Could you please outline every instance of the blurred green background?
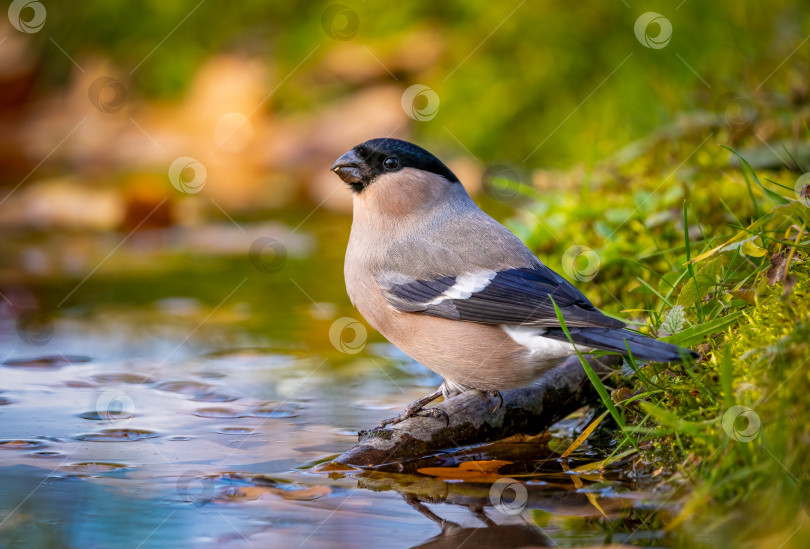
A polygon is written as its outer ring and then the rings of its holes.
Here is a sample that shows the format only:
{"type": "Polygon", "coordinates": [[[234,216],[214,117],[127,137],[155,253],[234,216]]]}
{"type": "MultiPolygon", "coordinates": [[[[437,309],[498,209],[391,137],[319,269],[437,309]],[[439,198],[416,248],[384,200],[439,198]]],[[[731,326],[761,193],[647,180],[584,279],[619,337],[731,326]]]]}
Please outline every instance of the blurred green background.
{"type": "MultiPolygon", "coordinates": [[[[255,60],[270,72],[262,83],[271,90],[319,47],[273,96],[273,100],[257,113],[307,114],[331,102],[374,86],[423,84],[435,89],[442,102],[437,117],[428,124],[412,124],[418,136],[437,144],[447,142],[446,125],[472,153],[484,161],[511,160],[519,163],[542,141],[555,132],[527,164],[531,166],[562,166],[604,155],[670,121],[678,112],[698,108],[713,111],[720,96],[730,91],[745,94],[756,90],[804,37],[810,15],[800,2],[699,2],[693,1],[574,4],[559,1],[496,3],[478,1],[345,3],[346,10],[324,20],[325,3],[296,4],[264,0],[226,7],[215,1],[141,2],[124,9],[114,0],[81,3],[68,9],[51,8],[48,14],[51,37],[39,32],[35,48],[41,73],[38,92],[68,85],[76,69],[47,39],[52,38],[74,57],[101,56],[121,70],[129,70],[162,43],[124,83],[135,101],[182,100],[195,76],[212,56],[231,54],[255,60]],[[636,17],[647,11],[660,11],[672,24],[671,42],[660,50],[643,48],[632,31],[636,17]],[[337,40],[327,35],[326,26],[345,33],[337,40]],[[555,128],[581,103],[567,123],[555,128]],[[188,18],[164,39],[187,14],[188,18]]],[[[800,50],[769,88],[788,93],[789,72],[805,73],[807,53],[800,50]]],[[[457,144],[451,141],[442,147],[457,153],[457,144]]]]}
{"type": "MultiPolygon", "coordinates": [[[[0,438],[31,438],[62,452],[91,428],[80,416],[87,396],[113,382],[91,376],[117,370],[154,373],[154,380],[131,389],[147,428],[173,434],[181,417],[195,436],[171,455],[189,468],[212,454],[200,441],[215,441],[230,472],[230,451],[191,410],[196,395],[167,396],[164,383],[213,384],[237,400],[286,400],[301,408],[299,421],[287,426],[307,441],[274,444],[279,423],[255,428],[274,443],[245,449],[244,462],[263,472],[270,457],[300,464],[348,448],[358,428],[374,424],[439,381],[369,330],[370,345],[357,355],[344,352],[331,331],[340,317],[360,318],[345,296],[341,268],[350,226],[351,192],[328,170],[335,158],[363,140],[388,135],[416,141],[447,162],[488,213],[508,223],[546,263],[573,279],[597,306],[656,328],[663,305],[648,306],[647,288],[684,267],[684,232],[698,251],[723,242],[774,205],[748,182],[723,145],[739,150],[762,175],[782,182],[787,193],[810,160],[807,134],[810,117],[810,9],[801,1],[612,1],[595,4],[554,1],[313,2],[182,0],[50,2],[14,0],[0,19],[0,339],[4,423],[0,438]],[[563,264],[563,251],[576,243],[591,246],[602,263],[598,278],[576,278],[563,264]],[[495,175],[533,186],[535,191],[488,185],[495,175]]],[[[374,515],[363,527],[366,538],[388,542],[402,535],[425,539],[435,525],[399,520],[413,511],[394,494],[366,505],[392,512],[391,530],[381,531],[374,515]]],[[[569,545],[602,542],[605,526],[586,513],[578,523],[561,511],[550,530],[569,545]]],[[[150,451],[126,451],[127,465],[156,474],[173,494],[176,473],[141,463],[150,451]]],[[[119,532],[117,522],[89,523],[79,533],[109,529],[129,540],[153,535],[152,522],[119,532]]],[[[23,547],[40,532],[35,511],[9,527],[23,547]]],[[[28,453],[18,458],[37,487],[51,472],[28,453]]],[[[61,502],[49,526],[58,547],[71,528],[61,516],[61,502]]],[[[312,506],[294,519],[296,541],[310,535],[312,506]]],[[[13,509],[25,495],[11,484],[0,496],[0,508],[13,509]]],[[[726,522],[729,506],[714,507],[729,532],[750,518],[726,522]]],[[[195,512],[178,520],[196,532],[205,520],[195,512]]],[[[109,501],[98,497],[87,504],[87,516],[95,516],[109,501]]],[[[770,258],[760,255],[739,262],[765,270],[770,258]]],[[[61,501],[47,485],[32,501],[61,501]]],[[[317,541],[332,547],[333,530],[323,529],[317,541]]],[[[98,460],[98,446],[82,444],[89,460],[98,460]]],[[[148,506],[161,517],[164,493],[148,506]]],[[[635,533],[640,523],[628,513],[626,530],[635,533]]],[[[792,523],[777,531],[780,544],[793,529],[792,523]]],[[[666,537],[658,522],[643,527],[666,537]]],[[[784,505],[782,496],[755,500],[784,505]]],[[[749,372],[742,367],[739,379],[750,385],[749,372]]],[[[761,474],[758,483],[777,485],[761,474]]]]}
{"type": "MultiPolygon", "coordinates": [[[[273,234],[294,258],[308,257],[314,250],[283,236],[288,233],[302,240],[316,232],[316,256],[325,264],[340,265],[352,196],[328,169],[335,158],[366,138],[393,136],[417,141],[446,161],[487,210],[503,220],[520,204],[515,187],[496,192],[485,184],[498,174],[536,187],[541,193],[570,191],[585,198],[599,166],[646,154],[651,162],[679,164],[695,151],[689,146],[675,154],[656,147],[655,138],[691,131],[718,134],[707,154],[730,156],[716,145],[779,150],[779,139],[789,143],[790,153],[801,160],[795,137],[807,116],[810,13],[798,2],[612,2],[588,6],[559,2],[364,2],[295,4],[266,1],[230,5],[210,0],[121,4],[112,0],[47,4],[41,15],[24,0],[15,1],[0,28],[0,227],[9,233],[0,267],[0,284],[6,294],[36,276],[83,279],[89,272],[154,273],[156,266],[109,251],[126,235],[135,234],[123,252],[148,229],[184,228],[171,246],[196,254],[244,258],[258,237],[273,234]],[[68,245],[58,239],[70,234],[102,236],[102,240],[68,245]],[[56,239],[59,259],[40,246],[43,234],[56,239]],[[269,221],[281,222],[272,232],[257,224],[269,221]],[[319,219],[331,210],[341,221],[319,219]],[[208,235],[199,228],[217,222],[208,235]]],[[[539,253],[557,257],[560,243],[549,243],[548,223],[559,237],[563,220],[540,213],[543,223],[524,217],[511,225],[539,253]]],[[[160,272],[197,270],[205,280],[212,281],[202,262],[180,257],[160,264],[160,272]]],[[[639,192],[648,183],[607,170],[598,180],[639,192]]],[[[337,267],[329,291],[314,299],[347,304],[337,267]]],[[[75,302],[96,295],[80,287],[75,302]]],[[[112,299],[132,299],[128,291],[112,299]]]]}
{"type": "MultiPolygon", "coordinates": [[[[199,159],[208,169],[210,191],[240,212],[305,198],[320,203],[332,190],[322,177],[331,159],[361,140],[387,134],[415,139],[457,166],[468,186],[476,189],[486,164],[507,162],[528,168],[565,168],[577,163],[592,164],[689,111],[726,114],[729,92],[751,101],[766,90],[789,101],[806,99],[807,48],[798,47],[806,36],[810,15],[800,2],[607,2],[588,6],[556,1],[499,3],[467,1],[390,3],[366,2],[292,4],[265,0],[242,4],[192,0],[173,2],[146,1],[126,6],[112,0],[48,5],[44,30],[27,35],[5,28],[14,57],[3,70],[3,182],[12,187],[49,152],[53,152],[27,183],[58,167],[97,174],[164,173],[169,163],[181,154],[199,159]],[[638,16],[651,11],[661,13],[671,25],[671,40],[659,49],[644,47],[633,31],[638,16]],[[432,88],[441,103],[429,120],[415,120],[402,110],[402,93],[414,83],[432,88]],[[90,123],[57,150],[51,151],[85,115],[90,123]],[[70,144],[92,129],[96,136],[80,147],[70,144]],[[92,83],[102,76],[115,81],[92,91],[92,83]],[[113,102],[107,113],[94,108],[94,103],[113,102]],[[118,85],[126,97],[114,95],[118,85]]],[[[326,205],[346,209],[347,199],[331,195],[326,205]]],[[[645,30],[653,39],[662,31],[655,21],[645,30]]]]}

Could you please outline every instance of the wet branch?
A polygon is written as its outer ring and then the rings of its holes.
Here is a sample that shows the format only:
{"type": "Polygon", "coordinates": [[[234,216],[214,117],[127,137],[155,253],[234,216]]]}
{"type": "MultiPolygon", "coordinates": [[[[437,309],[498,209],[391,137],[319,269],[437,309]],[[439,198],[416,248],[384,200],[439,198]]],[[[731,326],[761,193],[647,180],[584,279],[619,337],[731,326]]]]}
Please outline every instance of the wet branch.
{"type": "MultiPolygon", "coordinates": [[[[441,450],[496,440],[519,433],[539,433],[582,406],[594,400],[596,393],[577,357],[573,356],[549,372],[533,387],[513,390],[503,394],[504,404],[494,413],[495,399],[476,391],[467,391],[435,406],[448,414],[450,421],[448,426],[442,417],[412,417],[396,425],[375,429],[363,435],[357,445],[340,455],[335,461],[349,465],[371,467],[423,457],[441,450]]],[[[619,356],[603,356],[598,358],[588,357],[589,361],[597,372],[604,371],[621,363],[619,356]]]]}

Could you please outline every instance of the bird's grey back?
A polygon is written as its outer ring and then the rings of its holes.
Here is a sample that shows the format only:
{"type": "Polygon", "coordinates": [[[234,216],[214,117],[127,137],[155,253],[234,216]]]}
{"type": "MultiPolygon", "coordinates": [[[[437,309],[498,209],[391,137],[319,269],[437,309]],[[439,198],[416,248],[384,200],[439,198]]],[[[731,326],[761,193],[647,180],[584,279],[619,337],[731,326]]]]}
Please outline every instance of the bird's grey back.
{"type": "Polygon", "coordinates": [[[459,192],[454,192],[450,199],[429,211],[398,241],[390,244],[378,267],[380,271],[404,273],[411,277],[419,279],[430,279],[445,276],[456,276],[474,271],[477,267],[480,271],[497,270],[519,267],[533,267],[541,264],[523,242],[502,225],[482,211],[461,187],[459,192]]]}

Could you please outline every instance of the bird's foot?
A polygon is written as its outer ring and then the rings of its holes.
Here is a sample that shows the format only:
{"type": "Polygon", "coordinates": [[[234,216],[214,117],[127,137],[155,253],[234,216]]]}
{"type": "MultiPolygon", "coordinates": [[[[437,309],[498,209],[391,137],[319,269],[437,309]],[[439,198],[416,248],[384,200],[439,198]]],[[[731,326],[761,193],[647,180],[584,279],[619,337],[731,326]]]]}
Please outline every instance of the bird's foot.
{"type": "Polygon", "coordinates": [[[383,428],[389,425],[397,424],[410,418],[415,416],[426,417],[443,418],[448,427],[450,422],[449,417],[445,411],[435,408],[425,408],[423,407],[443,394],[440,389],[430,394],[408,405],[404,411],[396,417],[383,420],[378,427],[383,428]]]}
{"type": "Polygon", "coordinates": [[[498,401],[495,407],[493,408],[492,413],[493,413],[499,410],[503,404],[503,396],[499,391],[495,390],[494,390],[484,392],[490,398],[494,398],[498,401]]]}

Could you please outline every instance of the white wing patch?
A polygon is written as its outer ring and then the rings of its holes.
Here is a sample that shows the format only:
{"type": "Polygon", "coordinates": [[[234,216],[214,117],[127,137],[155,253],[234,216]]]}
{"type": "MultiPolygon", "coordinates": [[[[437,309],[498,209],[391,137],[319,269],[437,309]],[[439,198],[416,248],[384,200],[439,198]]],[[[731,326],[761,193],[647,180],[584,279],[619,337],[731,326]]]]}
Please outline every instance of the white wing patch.
{"type": "MultiPolygon", "coordinates": [[[[576,354],[574,347],[570,342],[543,337],[544,329],[532,326],[515,326],[501,325],[501,327],[512,340],[528,349],[533,357],[536,356],[542,359],[547,359],[564,358],[576,354]]],[[[579,345],[576,347],[582,352],[586,352],[592,350],[592,348],[579,345]]]]}
{"type": "Polygon", "coordinates": [[[488,286],[493,278],[497,275],[497,271],[479,271],[481,272],[463,274],[455,278],[455,283],[444,292],[425,305],[435,305],[449,299],[468,299],[475,293],[482,291],[488,286]]]}

